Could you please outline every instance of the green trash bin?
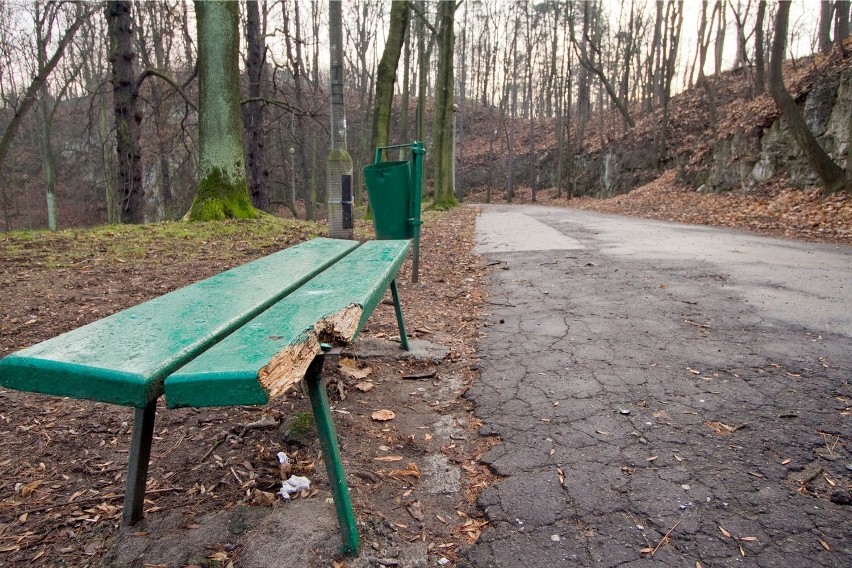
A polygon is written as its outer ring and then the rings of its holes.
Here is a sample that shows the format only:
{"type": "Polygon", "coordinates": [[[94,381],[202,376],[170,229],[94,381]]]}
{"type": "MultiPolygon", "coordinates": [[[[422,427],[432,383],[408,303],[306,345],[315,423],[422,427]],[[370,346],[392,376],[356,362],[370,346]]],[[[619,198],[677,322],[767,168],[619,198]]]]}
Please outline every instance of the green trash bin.
{"type": "Polygon", "coordinates": [[[409,239],[413,237],[413,226],[410,222],[411,216],[410,208],[412,175],[410,161],[392,161],[371,164],[363,168],[365,185],[372,214],[377,239],[409,239]]]}

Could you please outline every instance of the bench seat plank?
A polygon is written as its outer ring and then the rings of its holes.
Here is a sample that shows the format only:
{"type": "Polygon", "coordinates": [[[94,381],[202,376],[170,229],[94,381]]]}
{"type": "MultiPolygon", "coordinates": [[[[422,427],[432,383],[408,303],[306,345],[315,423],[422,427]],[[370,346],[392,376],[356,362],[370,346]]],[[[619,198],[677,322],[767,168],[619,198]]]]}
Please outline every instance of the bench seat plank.
{"type": "Polygon", "coordinates": [[[356,248],[358,242],[323,238],[317,238],[262,258],[130,308],[5,357],[0,362],[0,385],[18,390],[73,397],[142,408],[162,394],[165,377],[265,309],[356,248]]]}
{"type": "Polygon", "coordinates": [[[395,277],[408,253],[409,241],[384,240],[368,242],[271,307],[247,324],[167,378],[165,382],[165,397],[169,407],[194,407],[263,404],[272,397],[283,392],[304,376],[307,368],[321,349],[320,342],[346,346],[355,338],[395,277]]]}

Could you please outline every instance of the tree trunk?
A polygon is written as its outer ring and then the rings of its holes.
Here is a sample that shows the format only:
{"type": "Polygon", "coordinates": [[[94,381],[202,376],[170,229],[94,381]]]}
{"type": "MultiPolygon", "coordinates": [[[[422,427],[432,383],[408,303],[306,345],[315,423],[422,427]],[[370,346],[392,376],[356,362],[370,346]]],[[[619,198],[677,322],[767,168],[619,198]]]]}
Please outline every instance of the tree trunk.
{"type": "Polygon", "coordinates": [[[467,62],[466,62],[468,42],[468,8],[469,4],[465,2],[465,7],[462,25],[462,44],[460,58],[460,66],[461,78],[459,92],[460,92],[457,116],[458,122],[457,129],[454,124],[454,130],[457,134],[458,138],[456,142],[457,152],[453,156],[453,182],[454,190],[458,199],[463,199],[466,193],[462,181],[464,176],[458,174],[458,166],[464,164],[464,154],[465,144],[464,127],[465,109],[467,89],[467,62]]]}
{"type": "MultiPolygon", "coordinates": [[[[264,104],[259,100],[254,100],[242,106],[242,118],[245,134],[245,150],[248,188],[252,203],[255,208],[265,211],[269,211],[268,171],[265,158],[263,126],[264,104]]],[[[261,98],[261,82],[265,58],[265,41],[261,29],[261,20],[258,2],[250,1],[245,4],[246,10],[245,32],[247,51],[248,99],[257,99],[261,98]]]]}
{"type": "Polygon", "coordinates": [[[647,84],[646,88],[644,109],[647,114],[652,110],[658,91],[659,76],[658,72],[659,64],[659,57],[661,37],[663,9],[663,2],[656,2],[656,9],[655,22],[651,48],[647,61],[647,84]]]}
{"type": "Polygon", "coordinates": [[[835,41],[840,47],[841,51],[845,54],[844,41],[849,35],[850,13],[850,0],[837,0],[835,3],[835,41]]]}
{"type": "Polygon", "coordinates": [[[344,98],[345,71],[343,41],[343,23],[341,2],[331,1],[327,4],[329,8],[329,38],[331,125],[331,148],[326,163],[326,195],[328,206],[328,217],[331,237],[351,239],[353,235],[353,228],[344,226],[343,205],[342,201],[344,184],[346,179],[352,180],[353,170],[353,160],[347,149],[347,133],[344,98]]]}
{"type": "Polygon", "coordinates": [[[517,31],[519,27],[519,20],[516,15],[512,43],[511,66],[511,73],[507,72],[508,87],[511,91],[511,103],[509,116],[508,135],[508,140],[507,144],[508,148],[506,201],[510,203],[513,199],[514,195],[514,179],[515,121],[517,114],[517,73],[518,69],[517,56],[517,31]]]}
{"type": "Polygon", "coordinates": [[[809,129],[794,99],[787,90],[783,80],[782,65],[785,56],[790,5],[790,0],[780,0],[776,17],[769,69],[769,91],[781,111],[791,133],[805,156],[821,179],[823,186],[823,194],[830,194],[845,187],[845,175],[843,170],[836,165],[821,147],[809,129]]]}
{"type": "Polygon", "coordinates": [[[818,49],[823,53],[827,53],[831,51],[832,43],[831,39],[832,17],[834,10],[834,2],[830,0],[821,0],[820,5],[820,14],[818,32],[818,49]]]}
{"type": "Polygon", "coordinates": [[[138,93],[136,85],[135,53],[133,47],[133,25],[131,13],[132,2],[124,0],[106,2],[106,14],[109,31],[110,55],[112,74],[116,145],[121,182],[119,200],[121,221],[127,223],[139,223],[143,221],[143,210],[144,198],[142,180],[143,176],[139,144],[142,114],[138,108],[138,93]]]}
{"type": "Polygon", "coordinates": [[[526,55],[526,62],[527,70],[526,83],[529,126],[531,201],[536,203],[537,183],[537,168],[534,107],[533,102],[534,60],[535,44],[538,39],[533,37],[533,32],[535,24],[529,10],[529,5],[525,3],[525,7],[526,55]]]}
{"type": "Polygon", "coordinates": [[[382,57],[377,70],[376,92],[374,106],[371,140],[371,148],[388,145],[393,98],[398,65],[408,25],[409,11],[408,2],[393,2],[391,8],[389,30],[382,57]]]}
{"type": "Polygon", "coordinates": [[[683,19],[683,0],[667,3],[665,22],[666,30],[664,35],[669,39],[663,42],[664,59],[663,64],[663,81],[662,100],[663,114],[661,123],[661,140],[658,161],[662,165],[667,158],[669,105],[671,97],[671,86],[675,71],[675,65],[683,19]]]}
{"type": "Polygon", "coordinates": [[[717,23],[716,36],[714,44],[714,64],[714,75],[717,80],[720,76],[722,71],[722,60],[724,48],[724,40],[726,33],[727,20],[726,15],[727,3],[723,0],[717,0],[716,5],[717,23]]]}
{"type": "Polygon", "coordinates": [[[198,192],[189,213],[189,219],[203,221],[231,218],[253,218],[257,216],[248,193],[243,151],[242,128],[240,109],[238,6],[236,2],[215,2],[195,1],[197,26],[199,97],[199,181],[198,192]]]}
{"type": "Polygon", "coordinates": [[[703,0],[702,5],[698,37],[698,52],[699,56],[698,69],[698,83],[704,91],[708,101],[708,109],[710,120],[710,125],[714,132],[717,130],[718,124],[717,112],[715,98],[715,88],[705,75],[704,68],[706,61],[709,48],[710,38],[709,28],[716,14],[715,7],[708,20],[707,15],[708,0],[703,0]]]}
{"type": "MultiPolygon", "coordinates": [[[[409,113],[410,91],[410,73],[411,67],[410,63],[411,53],[411,40],[410,11],[409,14],[409,24],[406,29],[404,47],[402,89],[400,109],[400,121],[399,125],[400,133],[399,143],[404,143],[410,141],[409,132],[409,113]]],[[[400,148],[399,155],[399,160],[405,160],[405,150],[400,148]]]]}
{"type": "MultiPolygon", "coordinates": [[[[316,128],[311,128],[311,160],[310,173],[309,196],[306,206],[311,211],[310,216],[306,214],[306,218],[310,220],[314,219],[318,201],[318,189],[320,186],[318,178],[318,169],[319,135],[316,128]]],[[[311,70],[312,86],[315,97],[319,91],[319,41],[315,39],[319,37],[320,23],[319,2],[311,2],[311,19],[313,36],[315,40],[313,43],[313,58],[311,70]]]]}
{"type": "Polygon", "coordinates": [[[447,209],[458,205],[454,192],[452,174],[452,166],[454,135],[453,129],[454,53],[455,34],[454,29],[455,0],[443,0],[438,3],[439,36],[438,53],[438,69],[435,92],[433,137],[434,153],[434,172],[433,176],[434,192],[434,205],[436,209],[447,209]]]}
{"type": "MultiPolygon", "coordinates": [[[[49,108],[47,83],[43,83],[39,90],[39,109],[40,127],[39,138],[43,177],[44,177],[48,219],[48,227],[50,231],[57,231],[57,218],[55,184],[55,162],[51,140],[52,120],[53,114],[49,108]]],[[[42,71],[47,62],[46,42],[50,36],[50,23],[52,19],[49,14],[50,9],[46,7],[42,9],[42,3],[35,3],[36,53],[38,71],[42,71]]]]}
{"type": "Polygon", "coordinates": [[[755,80],[756,94],[759,95],[765,92],[766,88],[765,75],[765,67],[764,54],[765,50],[764,27],[766,8],[766,0],[759,0],[755,24],[755,80]]]}
{"type": "Polygon", "coordinates": [[[41,147],[42,167],[45,184],[49,231],[57,231],[57,218],[55,184],[55,164],[51,140],[51,115],[47,102],[48,93],[45,85],[42,89],[40,100],[40,113],[41,122],[40,143],[41,147]]]}
{"type": "Polygon", "coordinates": [[[424,22],[425,14],[423,10],[425,2],[419,0],[420,11],[417,17],[417,39],[418,63],[417,76],[418,80],[417,91],[417,103],[415,121],[415,138],[422,141],[425,133],[425,110],[426,88],[426,75],[428,72],[428,57],[426,51],[426,30],[424,22]]]}
{"type": "MultiPolygon", "coordinates": [[[[304,95],[305,73],[302,52],[301,26],[298,1],[282,5],[282,13],[287,56],[290,66],[293,79],[293,92],[296,108],[305,109],[306,103],[304,95]],[[290,7],[293,11],[293,21],[291,25],[289,12],[290,7]]],[[[293,148],[297,157],[302,180],[307,180],[310,175],[304,138],[307,128],[304,115],[300,112],[295,115],[295,125],[296,131],[293,148]]],[[[292,211],[297,212],[297,194],[306,192],[296,192],[295,179],[295,172],[292,172],[291,195],[292,211]]],[[[308,205],[309,197],[305,194],[305,204],[306,215],[312,215],[313,211],[308,205]]]]}

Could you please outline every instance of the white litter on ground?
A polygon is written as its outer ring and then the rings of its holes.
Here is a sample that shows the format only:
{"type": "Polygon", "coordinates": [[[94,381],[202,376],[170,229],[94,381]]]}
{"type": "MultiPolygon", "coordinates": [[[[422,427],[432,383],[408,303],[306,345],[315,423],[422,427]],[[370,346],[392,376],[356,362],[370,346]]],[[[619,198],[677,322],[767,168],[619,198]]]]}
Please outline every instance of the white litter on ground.
{"type": "Polygon", "coordinates": [[[304,477],[292,475],[287,480],[282,482],[282,486],[278,494],[285,500],[289,500],[291,495],[310,489],[310,479],[304,477]]]}

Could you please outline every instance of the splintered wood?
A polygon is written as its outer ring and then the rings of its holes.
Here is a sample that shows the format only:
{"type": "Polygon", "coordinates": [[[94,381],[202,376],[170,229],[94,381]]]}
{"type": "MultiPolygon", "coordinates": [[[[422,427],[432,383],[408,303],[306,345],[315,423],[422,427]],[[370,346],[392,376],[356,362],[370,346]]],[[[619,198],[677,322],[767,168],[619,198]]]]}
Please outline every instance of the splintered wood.
{"type": "Polygon", "coordinates": [[[346,346],[351,342],[357,330],[363,311],[361,306],[353,304],[339,312],[323,318],[307,333],[299,337],[298,343],[288,346],[272,358],[269,363],[258,372],[259,381],[271,399],[285,392],[304,377],[310,364],[321,351],[320,343],[331,343],[337,346],[346,346]]]}

